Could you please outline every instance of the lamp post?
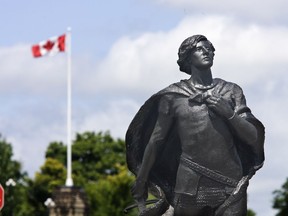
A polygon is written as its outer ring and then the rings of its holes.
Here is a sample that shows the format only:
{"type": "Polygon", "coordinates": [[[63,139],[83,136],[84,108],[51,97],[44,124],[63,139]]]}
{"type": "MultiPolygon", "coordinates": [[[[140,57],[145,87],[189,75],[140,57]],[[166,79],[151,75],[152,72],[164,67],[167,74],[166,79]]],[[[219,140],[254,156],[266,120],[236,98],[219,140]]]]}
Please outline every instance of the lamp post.
{"type": "Polygon", "coordinates": [[[51,209],[55,207],[56,204],[55,203],[52,198],[47,198],[47,199],[44,203],[44,205],[48,208],[49,216],[51,215],[51,209]]]}
{"type": "Polygon", "coordinates": [[[5,183],[8,188],[8,190],[7,194],[10,195],[12,201],[11,204],[11,216],[15,215],[14,214],[14,194],[12,189],[18,184],[11,178],[10,178],[5,182],[7,183],[5,183]]]}

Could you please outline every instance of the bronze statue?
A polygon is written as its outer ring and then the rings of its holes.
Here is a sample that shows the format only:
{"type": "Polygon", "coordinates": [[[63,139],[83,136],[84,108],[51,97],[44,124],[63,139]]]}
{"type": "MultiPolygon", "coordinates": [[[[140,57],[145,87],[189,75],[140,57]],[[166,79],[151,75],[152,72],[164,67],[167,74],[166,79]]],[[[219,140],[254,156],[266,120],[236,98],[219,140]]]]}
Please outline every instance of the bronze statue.
{"type": "Polygon", "coordinates": [[[177,62],[181,71],[190,75],[189,79],[175,83],[155,94],[145,102],[134,118],[129,127],[126,136],[127,158],[128,168],[137,176],[136,181],[132,188],[132,195],[137,202],[141,215],[161,215],[165,212],[169,205],[174,207],[174,216],[247,216],[247,189],[249,180],[263,164],[264,158],[264,127],[260,121],[255,118],[246,104],[246,100],[241,88],[236,84],[217,78],[212,78],[211,68],[213,64],[215,48],[209,40],[203,35],[195,35],[184,40],[179,49],[177,62]],[[162,201],[150,209],[145,208],[148,189],[162,201]]]}

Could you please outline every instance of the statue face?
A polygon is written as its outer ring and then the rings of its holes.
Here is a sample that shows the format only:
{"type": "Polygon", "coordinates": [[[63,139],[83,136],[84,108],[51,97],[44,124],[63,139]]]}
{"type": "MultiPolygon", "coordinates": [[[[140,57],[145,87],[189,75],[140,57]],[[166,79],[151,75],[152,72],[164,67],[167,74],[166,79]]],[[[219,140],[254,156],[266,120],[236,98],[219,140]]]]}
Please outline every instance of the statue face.
{"type": "Polygon", "coordinates": [[[213,65],[214,53],[212,48],[209,42],[207,41],[201,41],[197,43],[196,47],[192,50],[191,57],[191,64],[200,69],[205,69],[209,68],[213,65]]]}

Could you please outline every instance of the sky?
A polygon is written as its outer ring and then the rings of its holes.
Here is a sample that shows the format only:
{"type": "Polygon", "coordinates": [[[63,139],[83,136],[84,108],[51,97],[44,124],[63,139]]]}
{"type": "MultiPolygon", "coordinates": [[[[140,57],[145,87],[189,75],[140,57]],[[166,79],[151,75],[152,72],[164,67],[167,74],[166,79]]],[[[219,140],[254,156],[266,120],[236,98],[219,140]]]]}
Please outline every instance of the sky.
{"type": "Polygon", "coordinates": [[[250,1],[246,0],[239,1],[221,0],[217,1],[173,0],[126,0],[86,1],[50,0],[49,2],[32,0],[23,1],[7,0],[0,0],[0,23],[1,29],[0,52],[0,97],[2,102],[0,108],[0,133],[13,147],[15,159],[21,161],[23,168],[32,178],[44,162],[45,151],[50,142],[57,141],[66,142],[66,86],[67,56],[63,52],[53,57],[32,58],[31,46],[50,37],[63,34],[70,25],[72,29],[72,129],[73,135],[87,131],[109,131],[114,138],[124,138],[128,125],[142,104],[154,93],[170,84],[189,77],[180,72],[176,63],[178,48],[184,39],[195,34],[204,34],[216,47],[214,64],[212,70],[214,76],[239,84],[244,91],[248,104],[254,115],[262,121],[266,129],[265,156],[265,166],[252,178],[248,191],[248,207],[252,209],[260,216],[273,216],[276,212],[272,209],[273,191],[281,188],[288,175],[287,136],[288,74],[288,17],[287,12],[288,2],[283,0],[250,1]]]}

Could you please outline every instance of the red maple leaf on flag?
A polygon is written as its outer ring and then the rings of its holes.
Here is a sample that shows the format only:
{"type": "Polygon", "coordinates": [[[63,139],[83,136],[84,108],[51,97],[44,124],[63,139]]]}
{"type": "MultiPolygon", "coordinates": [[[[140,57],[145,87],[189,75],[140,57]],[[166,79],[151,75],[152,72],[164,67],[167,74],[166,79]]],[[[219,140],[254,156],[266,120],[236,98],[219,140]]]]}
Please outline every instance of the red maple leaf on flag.
{"type": "Polygon", "coordinates": [[[44,48],[48,51],[50,51],[53,47],[55,43],[56,42],[51,42],[49,39],[45,45],[43,45],[43,49],[44,48]]]}

